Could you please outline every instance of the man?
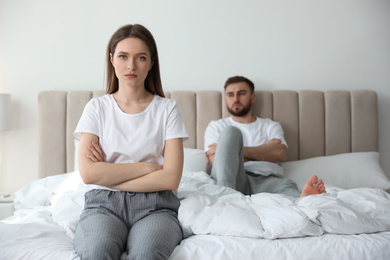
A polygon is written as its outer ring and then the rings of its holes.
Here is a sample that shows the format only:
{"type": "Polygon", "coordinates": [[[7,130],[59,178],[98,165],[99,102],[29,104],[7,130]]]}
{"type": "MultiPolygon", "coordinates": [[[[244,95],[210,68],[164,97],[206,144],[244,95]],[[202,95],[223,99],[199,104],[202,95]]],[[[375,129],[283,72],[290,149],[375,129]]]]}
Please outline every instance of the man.
{"type": "Polygon", "coordinates": [[[301,193],[298,189],[296,183],[291,180],[282,178],[283,174],[279,163],[285,160],[287,156],[287,144],[284,138],[284,133],[280,123],[267,119],[255,117],[252,112],[252,106],[256,101],[253,82],[243,76],[236,76],[228,79],[225,84],[225,100],[227,108],[231,115],[230,117],[210,122],[205,132],[205,152],[212,166],[211,177],[215,179],[218,185],[230,187],[248,195],[264,192],[284,194],[290,196],[295,197],[326,193],[323,181],[314,175],[308,180],[301,193]]]}

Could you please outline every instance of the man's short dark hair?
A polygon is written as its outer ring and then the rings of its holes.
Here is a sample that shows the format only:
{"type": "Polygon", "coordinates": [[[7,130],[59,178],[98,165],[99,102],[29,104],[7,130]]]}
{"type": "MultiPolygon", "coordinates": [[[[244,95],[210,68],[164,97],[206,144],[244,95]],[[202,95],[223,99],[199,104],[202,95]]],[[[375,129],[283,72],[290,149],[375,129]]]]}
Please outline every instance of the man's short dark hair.
{"type": "Polygon", "coordinates": [[[231,84],[242,82],[243,82],[247,83],[251,90],[251,93],[254,93],[254,83],[250,80],[242,76],[236,76],[228,78],[226,82],[225,83],[224,88],[226,91],[226,87],[231,84]]]}

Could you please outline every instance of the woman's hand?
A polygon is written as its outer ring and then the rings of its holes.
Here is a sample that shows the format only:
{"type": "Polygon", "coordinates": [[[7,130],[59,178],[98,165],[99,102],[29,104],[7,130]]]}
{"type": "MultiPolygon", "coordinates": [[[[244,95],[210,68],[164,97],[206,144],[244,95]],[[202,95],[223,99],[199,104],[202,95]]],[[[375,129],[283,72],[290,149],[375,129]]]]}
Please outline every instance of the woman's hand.
{"type": "Polygon", "coordinates": [[[99,144],[93,141],[92,143],[91,141],[91,145],[88,146],[88,149],[90,153],[87,154],[87,156],[91,161],[96,162],[103,162],[103,152],[99,144]]]}
{"type": "Polygon", "coordinates": [[[126,182],[119,183],[118,185],[111,185],[110,188],[112,188],[124,191],[137,192],[152,192],[164,190],[174,190],[178,189],[182,175],[184,154],[183,151],[183,143],[181,138],[174,138],[165,141],[164,162],[163,166],[150,162],[131,163],[134,165],[147,165],[147,169],[150,167],[157,167],[158,171],[152,171],[137,178],[134,178],[126,182]]]}

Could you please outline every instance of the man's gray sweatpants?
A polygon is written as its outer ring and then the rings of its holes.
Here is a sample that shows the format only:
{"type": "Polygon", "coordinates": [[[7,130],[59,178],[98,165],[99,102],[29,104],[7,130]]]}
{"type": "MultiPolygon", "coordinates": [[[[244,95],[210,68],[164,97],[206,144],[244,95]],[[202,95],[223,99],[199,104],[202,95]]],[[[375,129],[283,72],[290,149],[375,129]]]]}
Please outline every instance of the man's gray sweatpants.
{"type": "Polygon", "coordinates": [[[262,176],[248,172],[245,172],[244,166],[243,145],[243,139],[241,131],[237,128],[233,126],[226,126],[220,136],[218,142],[211,173],[211,177],[216,180],[218,185],[229,187],[237,190],[246,195],[256,194],[263,192],[283,194],[293,197],[299,197],[300,193],[295,182],[289,179],[286,179],[274,176],[262,176]]]}
{"type": "Polygon", "coordinates": [[[182,231],[177,218],[177,213],[180,202],[172,191],[165,191],[145,193],[132,193],[120,191],[100,190],[97,189],[86,192],[85,196],[85,206],[80,218],[76,231],[74,241],[76,251],[82,259],[102,259],[106,260],[111,259],[118,260],[125,251],[127,251],[127,259],[168,259],[175,247],[182,239],[182,231]]]}

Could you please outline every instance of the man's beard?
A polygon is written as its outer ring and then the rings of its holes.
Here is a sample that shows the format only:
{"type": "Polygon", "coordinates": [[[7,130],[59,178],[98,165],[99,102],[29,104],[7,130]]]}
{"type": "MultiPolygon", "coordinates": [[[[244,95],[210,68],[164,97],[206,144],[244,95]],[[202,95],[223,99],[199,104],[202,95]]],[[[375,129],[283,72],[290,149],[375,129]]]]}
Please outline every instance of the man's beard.
{"type": "Polygon", "coordinates": [[[228,112],[232,115],[237,117],[241,117],[247,115],[251,109],[251,105],[253,104],[249,103],[245,106],[241,108],[243,109],[237,111],[232,109],[228,107],[227,108],[228,112]]]}

